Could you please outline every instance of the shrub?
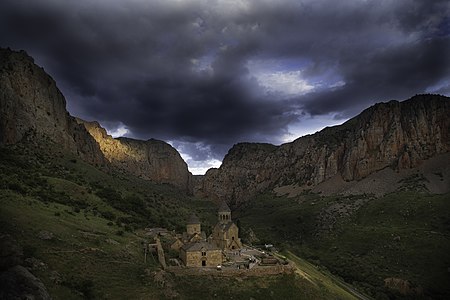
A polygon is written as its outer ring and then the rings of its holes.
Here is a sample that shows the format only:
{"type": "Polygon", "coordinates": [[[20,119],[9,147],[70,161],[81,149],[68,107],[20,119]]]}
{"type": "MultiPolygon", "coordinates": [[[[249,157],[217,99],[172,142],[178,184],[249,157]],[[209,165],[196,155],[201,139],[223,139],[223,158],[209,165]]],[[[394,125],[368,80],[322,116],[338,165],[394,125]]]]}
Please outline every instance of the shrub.
{"type": "Polygon", "coordinates": [[[109,211],[100,211],[101,216],[108,220],[113,221],[117,218],[116,217],[115,214],[109,211]]]}
{"type": "Polygon", "coordinates": [[[23,248],[23,254],[25,258],[33,257],[36,252],[37,248],[35,246],[29,245],[24,245],[23,248]]]}

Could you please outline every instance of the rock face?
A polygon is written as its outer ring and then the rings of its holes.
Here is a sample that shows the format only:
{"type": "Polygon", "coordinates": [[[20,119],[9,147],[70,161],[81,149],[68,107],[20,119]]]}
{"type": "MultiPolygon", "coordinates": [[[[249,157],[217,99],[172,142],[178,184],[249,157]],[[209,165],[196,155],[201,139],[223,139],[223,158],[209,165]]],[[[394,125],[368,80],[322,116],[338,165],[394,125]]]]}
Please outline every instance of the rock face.
{"type": "Polygon", "coordinates": [[[48,300],[52,299],[40,279],[31,274],[27,269],[22,266],[16,266],[6,271],[0,273],[0,279],[2,283],[2,288],[0,294],[0,299],[31,299],[48,300]]]}
{"type": "Polygon", "coordinates": [[[89,122],[77,119],[79,123],[84,125],[89,132],[99,145],[102,152],[111,165],[127,173],[129,173],[144,179],[160,183],[168,183],[176,186],[188,191],[192,191],[192,175],[188,170],[187,165],[176,150],[168,144],[162,141],[151,139],[147,141],[143,141],[127,138],[112,138],[98,122],[89,122]]]}
{"type": "Polygon", "coordinates": [[[0,144],[14,144],[24,140],[33,141],[52,141],[62,148],[80,156],[85,161],[96,164],[102,164],[106,162],[97,144],[84,127],[77,123],[74,118],[70,116],[66,110],[66,103],[64,97],[58,89],[54,80],[41,68],[35,64],[33,59],[23,51],[17,52],[0,48],[0,144]]]}
{"type": "Polygon", "coordinates": [[[41,142],[47,143],[51,142],[65,150],[78,155],[84,160],[92,164],[112,166],[142,178],[160,183],[169,183],[191,192],[192,176],[189,172],[186,164],[176,150],[165,142],[155,140],[141,141],[126,138],[114,139],[96,122],[85,122],[69,115],[64,97],[57,87],[55,81],[41,68],[35,64],[33,58],[29,56],[23,51],[18,52],[0,48],[0,145],[16,144],[22,141],[41,142]]]}
{"type": "Polygon", "coordinates": [[[225,157],[222,166],[218,169],[210,169],[196,189],[198,195],[227,200],[232,203],[242,201],[266,189],[291,184],[307,187],[312,187],[337,175],[346,181],[359,180],[377,171],[387,167],[397,170],[419,166],[422,161],[450,150],[450,102],[448,97],[436,95],[419,95],[403,102],[393,101],[377,104],[365,110],[361,114],[341,125],[324,129],[316,134],[302,137],[292,142],[279,146],[244,143],[235,145],[225,157]]]}

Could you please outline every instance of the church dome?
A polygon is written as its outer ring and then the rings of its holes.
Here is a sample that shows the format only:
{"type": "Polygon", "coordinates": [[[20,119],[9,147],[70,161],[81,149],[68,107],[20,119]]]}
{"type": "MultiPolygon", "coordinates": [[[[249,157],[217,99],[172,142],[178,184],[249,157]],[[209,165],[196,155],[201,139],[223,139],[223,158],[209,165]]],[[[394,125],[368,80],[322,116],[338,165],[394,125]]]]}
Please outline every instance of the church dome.
{"type": "Polygon", "coordinates": [[[187,224],[200,224],[200,221],[198,217],[194,214],[192,214],[189,218],[187,224]]]}

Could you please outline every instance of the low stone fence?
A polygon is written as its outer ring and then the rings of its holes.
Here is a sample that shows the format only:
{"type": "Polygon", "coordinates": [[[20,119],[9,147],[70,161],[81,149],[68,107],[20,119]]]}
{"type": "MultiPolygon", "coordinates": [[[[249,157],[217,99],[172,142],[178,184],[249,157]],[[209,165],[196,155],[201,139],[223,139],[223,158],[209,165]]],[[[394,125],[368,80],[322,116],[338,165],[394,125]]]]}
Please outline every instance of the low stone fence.
{"type": "Polygon", "coordinates": [[[256,266],[251,269],[245,269],[223,268],[222,270],[218,270],[215,268],[204,268],[181,267],[176,266],[167,267],[166,271],[170,272],[177,276],[208,276],[229,277],[233,277],[237,276],[244,277],[248,276],[253,277],[273,275],[284,274],[290,274],[294,272],[294,269],[289,265],[278,265],[274,266],[256,266]]]}

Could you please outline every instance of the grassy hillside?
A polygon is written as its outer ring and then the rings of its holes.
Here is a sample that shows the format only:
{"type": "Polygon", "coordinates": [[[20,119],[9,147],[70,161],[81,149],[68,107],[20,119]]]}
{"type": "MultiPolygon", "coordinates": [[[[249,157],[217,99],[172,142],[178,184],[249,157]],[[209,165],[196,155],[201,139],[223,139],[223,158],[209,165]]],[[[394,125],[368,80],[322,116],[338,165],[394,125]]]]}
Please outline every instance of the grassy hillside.
{"type": "Polygon", "coordinates": [[[323,270],[328,270],[354,285],[361,291],[380,299],[421,297],[446,298],[450,296],[449,282],[450,276],[448,269],[450,265],[450,195],[431,195],[421,192],[405,191],[390,194],[380,198],[364,195],[344,197],[322,197],[316,194],[306,193],[295,198],[277,197],[271,194],[260,195],[240,210],[238,217],[242,228],[251,228],[261,243],[272,243],[282,250],[290,250],[314,263],[323,270]],[[384,287],[386,278],[394,278],[398,286],[403,286],[403,291],[384,287]],[[405,284],[406,279],[410,284],[405,284]]]}
{"type": "Polygon", "coordinates": [[[135,298],[160,298],[162,293],[147,281],[152,282],[151,273],[159,268],[156,262],[151,256],[147,264],[143,264],[144,257],[141,244],[149,239],[142,233],[145,227],[165,227],[169,229],[182,230],[189,214],[195,211],[206,225],[213,221],[216,206],[212,203],[191,198],[180,191],[168,185],[157,185],[135,178],[131,178],[118,174],[110,175],[89,165],[74,157],[61,153],[55,153],[46,148],[34,149],[19,146],[11,148],[3,148],[0,152],[0,201],[1,205],[0,220],[3,237],[16,243],[23,249],[23,259],[31,262],[23,262],[32,268],[35,275],[42,279],[55,299],[106,298],[122,299],[128,296],[135,298]],[[43,234],[51,235],[51,238],[42,237],[43,234]],[[38,265],[33,267],[33,261],[38,265]]]}
{"type": "Polygon", "coordinates": [[[25,266],[42,281],[54,299],[207,299],[213,298],[220,299],[354,299],[351,295],[331,286],[312,283],[298,274],[255,278],[217,278],[208,276],[184,277],[161,271],[154,256],[150,255],[145,264],[142,243],[149,240],[144,234],[144,227],[164,227],[182,232],[186,220],[190,213],[196,212],[204,224],[203,228],[207,228],[216,221],[216,205],[206,200],[200,200],[187,195],[169,185],[159,185],[119,174],[111,174],[89,165],[72,156],[51,150],[54,145],[36,147],[18,146],[0,149],[0,220],[1,272],[17,263],[25,266]]]}

